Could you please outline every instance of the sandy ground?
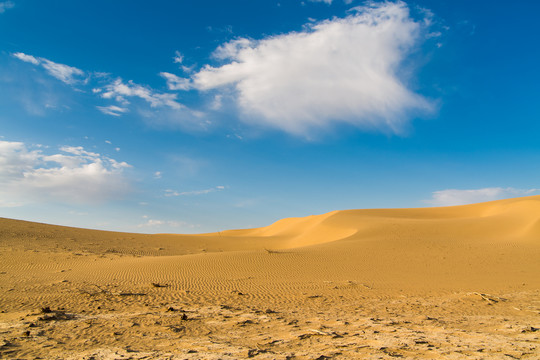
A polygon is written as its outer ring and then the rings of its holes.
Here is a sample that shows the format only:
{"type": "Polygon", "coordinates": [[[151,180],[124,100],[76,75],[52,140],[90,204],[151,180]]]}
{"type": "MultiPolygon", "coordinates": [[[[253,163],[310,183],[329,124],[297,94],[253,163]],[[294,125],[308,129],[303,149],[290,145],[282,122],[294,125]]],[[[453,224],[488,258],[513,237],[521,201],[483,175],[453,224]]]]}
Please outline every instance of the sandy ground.
{"type": "Polygon", "coordinates": [[[265,228],[196,235],[146,235],[84,230],[0,218],[0,359],[319,359],[540,359],[540,197],[528,197],[457,207],[418,209],[350,210],[302,218],[285,219],[265,228]]]}

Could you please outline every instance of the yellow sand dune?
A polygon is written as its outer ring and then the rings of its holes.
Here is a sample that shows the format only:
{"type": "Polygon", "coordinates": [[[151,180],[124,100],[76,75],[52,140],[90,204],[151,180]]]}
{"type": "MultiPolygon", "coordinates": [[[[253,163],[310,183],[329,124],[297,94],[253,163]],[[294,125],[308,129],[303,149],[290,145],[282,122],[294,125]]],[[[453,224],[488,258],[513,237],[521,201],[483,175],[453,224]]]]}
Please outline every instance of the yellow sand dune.
{"type": "Polygon", "coordinates": [[[0,218],[0,358],[69,357],[88,350],[82,358],[114,358],[123,351],[133,359],[132,347],[138,347],[142,358],[193,358],[243,358],[256,354],[261,358],[285,358],[286,349],[297,349],[288,358],[309,359],[340,356],[315,351],[340,348],[344,358],[434,358],[485,351],[477,358],[519,357],[527,352],[534,358],[540,354],[538,347],[532,347],[540,313],[540,195],[463,206],[408,209],[345,210],[299,218],[284,219],[266,227],[197,235],[135,234],[80,229],[0,218]],[[186,308],[193,322],[181,322],[165,309],[186,308]],[[38,312],[45,305],[58,310],[46,322],[38,312]],[[460,337],[465,322],[478,337],[464,340],[460,337]],[[498,327],[503,320],[521,332],[514,332],[498,327]],[[269,307],[278,310],[279,317],[263,311],[269,307]],[[197,352],[187,353],[184,346],[196,346],[197,352]],[[21,330],[28,326],[30,335],[21,336],[21,330]],[[441,321],[434,326],[434,320],[425,313],[441,321]],[[427,340],[436,345],[426,348],[427,340]]]}
{"type": "Polygon", "coordinates": [[[378,239],[389,242],[397,233],[404,237],[421,238],[425,240],[439,240],[459,237],[460,242],[466,239],[474,241],[532,241],[540,239],[540,196],[526,197],[502,200],[470,205],[432,208],[356,210],[335,211],[321,215],[316,215],[300,218],[289,218],[281,220],[267,227],[243,230],[224,231],[220,234],[231,238],[241,237],[264,238],[270,246],[274,241],[287,248],[293,248],[313,245],[351,238],[357,240],[378,239]]]}

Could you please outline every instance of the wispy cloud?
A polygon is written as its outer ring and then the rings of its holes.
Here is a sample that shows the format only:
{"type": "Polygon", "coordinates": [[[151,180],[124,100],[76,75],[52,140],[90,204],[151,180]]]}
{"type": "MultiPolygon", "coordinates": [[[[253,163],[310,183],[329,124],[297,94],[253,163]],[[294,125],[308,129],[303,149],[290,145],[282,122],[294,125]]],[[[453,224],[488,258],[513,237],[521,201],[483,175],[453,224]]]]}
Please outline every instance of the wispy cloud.
{"type": "MultiPolygon", "coordinates": [[[[87,72],[68,65],[56,63],[47,59],[27,54],[18,52],[11,55],[20,60],[43,68],[48,74],[65,83],[71,85],[87,86],[89,91],[99,98],[114,101],[115,104],[104,106],[100,105],[95,107],[105,114],[118,117],[129,111],[130,99],[141,99],[148,103],[151,108],[156,108],[165,107],[177,111],[182,110],[184,116],[191,120],[196,118],[197,112],[191,111],[177,101],[177,94],[160,92],[148,86],[138,84],[131,80],[125,81],[120,78],[111,78],[108,74],[87,72]]],[[[173,88],[178,89],[182,88],[179,82],[174,83],[174,79],[171,78],[173,88]]]]}
{"type": "Polygon", "coordinates": [[[85,75],[84,71],[74,67],[63,64],[57,63],[44,58],[37,57],[19,52],[13,54],[13,56],[19,59],[19,60],[27,62],[37,66],[42,66],[50,75],[67,84],[71,85],[83,81],[78,77],[82,77],[85,75]]]}
{"type": "Polygon", "coordinates": [[[137,84],[130,80],[125,84],[123,80],[119,78],[104,86],[103,91],[98,91],[103,99],[115,99],[115,100],[125,104],[130,104],[126,101],[126,97],[135,97],[140,98],[146,101],[153,107],[167,106],[174,109],[181,109],[183,106],[176,101],[177,95],[175,94],[163,93],[159,93],[148,87],[137,84]]]}
{"type": "Polygon", "coordinates": [[[221,191],[225,189],[225,186],[216,186],[216,187],[208,189],[191,191],[184,192],[180,192],[173,190],[169,189],[165,190],[165,196],[169,197],[178,196],[185,196],[202,195],[218,191],[221,191]]]}
{"type": "Polygon", "coordinates": [[[123,175],[123,170],[131,166],[126,163],[117,161],[111,158],[92,152],[86,151],[83,147],[63,146],[58,153],[46,154],[39,148],[34,149],[21,142],[0,141],[0,193],[6,201],[16,203],[47,201],[67,203],[93,203],[106,201],[121,196],[129,188],[129,184],[123,175]]]}
{"type": "MultiPolygon", "coordinates": [[[[411,50],[421,41],[426,22],[412,20],[405,2],[385,2],[379,4],[371,3],[367,6],[354,8],[349,16],[305,25],[304,31],[269,37],[259,40],[239,38],[220,46],[214,53],[215,59],[227,62],[217,67],[207,65],[191,77],[193,87],[202,91],[214,90],[227,94],[234,90],[234,100],[247,122],[254,124],[264,124],[296,134],[301,134],[339,122],[349,123],[359,127],[372,127],[399,132],[408,119],[419,113],[432,111],[434,107],[430,101],[409,89],[401,75],[402,63],[411,50]]],[[[179,88],[188,87],[183,78],[179,88]]]]}
{"type": "Polygon", "coordinates": [[[462,205],[483,202],[507,198],[532,195],[540,193],[540,189],[518,189],[510,187],[506,188],[496,187],[488,188],[466,190],[450,189],[432,192],[432,198],[424,201],[425,203],[436,206],[447,206],[462,205]]]}
{"type": "Polygon", "coordinates": [[[150,219],[147,220],[147,221],[143,223],[138,225],[138,227],[148,227],[159,226],[165,224],[166,222],[162,220],[150,219]]]}
{"type": "Polygon", "coordinates": [[[329,5],[333,3],[331,2],[334,0],[309,0],[307,1],[314,2],[323,2],[329,5]]]}
{"type": "Polygon", "coordinates": [[[182,64],[184,57],[179,51],[175,51],[175,56],[173,58],[174,63],[182,64]]]}
{"type": "Polygon", "coordinates": [[[160,75],[161,76],[166,80],[169,90],[189,90],[191,87],[190,79],[182,78],[170,73],[165,72],[161,72],[160,75]]]}
{"type": "Polygon", "coordinates": [[[194,229],[200,226],[192,224],[182,221],[172,220],[168,220],[152,219],[145,215],[143,218],[146,221],[137,225],[138,228],[179,228],[194,229]]]}
{"type": "MultiPolygon", "coordinates": [[[[175,64],[179,64],[179,68],[183,70],[183,72],[188,73],[192,73],[195,66],[195,65],[188,66],[184,65],[184,55],[179,52],[180,51],[175,51],[175,56],[173,57],[173,61],[175,64]]],[[[169,73],[160,73],[160,75],[167,74],[169,73]]]]}
{"type": "Polygon", "coordinates": [[[59,64],[46,59],[42,59],[42,65],[51,75],[67,84],[73,84],[81,79],[75,78],[79,76],[84,76],[84,72],[77,68],[62,64],[59,64]]]}
{"type": "Polygon", "coordinates": [[[116,116],[120,116],[124,113],[130,111],[126,108],[120,107],[115,105],[111,105],[109,106],[95,106],[103,113],[109,115],[116,116]]]}
{"type": "Polygon", "coordinates": [[[35,57],[31,55],[29,55],[19,52],[15,53],[12,55],[22,61],[34,64],[34,65],[38,65],[40,64],[40,60],[39,60],[35,57]]]}
{"type": "Polygon", "coordinates": [[[3,1],[5,2],[0,2],[0,14],[4,13],[7,9],[10,9],[14,7],[15,6],[14,2],[10,1],[3,1]]]}

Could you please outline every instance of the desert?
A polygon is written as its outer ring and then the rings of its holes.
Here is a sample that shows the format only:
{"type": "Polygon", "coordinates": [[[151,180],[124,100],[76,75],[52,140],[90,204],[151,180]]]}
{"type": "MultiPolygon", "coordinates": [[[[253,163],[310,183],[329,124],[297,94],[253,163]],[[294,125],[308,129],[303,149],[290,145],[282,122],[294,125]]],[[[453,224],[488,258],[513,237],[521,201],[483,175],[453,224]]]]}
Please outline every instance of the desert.
{"type": "Polygon", "coordinates": [[[193,235],[121,233],[73,228],[0,218],[0,357],[6,359],[388,359],[538,359],[540,353],[540,195],[459,206],[430,208],[347,210],[300,218],[288,218],[262,228],[193,235]]]}
{"type": "Polygon", "coordinates": [[[538,98],[540,47],[530,40],[540,32],[540,1],[400,0],[208,0],[50,1],[0,0],[0,360],[28,359],[65,360],[199,360],[497,359],[540,359],[540,110],[538,98]]]}

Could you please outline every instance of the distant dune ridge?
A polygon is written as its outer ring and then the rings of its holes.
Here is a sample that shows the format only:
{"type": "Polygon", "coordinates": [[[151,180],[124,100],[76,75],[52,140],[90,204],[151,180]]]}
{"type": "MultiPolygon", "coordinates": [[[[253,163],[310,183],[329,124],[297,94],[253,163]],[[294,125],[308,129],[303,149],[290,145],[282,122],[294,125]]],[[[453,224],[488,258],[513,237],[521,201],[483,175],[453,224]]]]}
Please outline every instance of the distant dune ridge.
{"type": "Polygon", "coordinates": [[[538,239],[540,234],[540,196],[531,196],[469,205],[431,208],[357,210],[334,211],[326,214],[299,218],[289,218],[281,220],[269,226],[255,229],[226,231],[221,233],[234,236],[285,238],[289,240],[287,247],[301,247],[350,238],[359,239],[384,239],[388,241],[394,238],[392,226],[399,227],[402,236],[408,237],[411,232],[425,239],[446,239],[456,236],[472,239],[531,240],[538,239]]]}
{"type": "MultiPolygon", "coordinates": [[[[391,331],[378,330],[377,343],[368,334],[377,321],[366,327],[366,319],[377,317],[396,323],[394,330],[404,339],[414,336],[407,332],[413,324],[436,345],[437,354],[443,357],[459,350],[459,346],[487,346],[491,348],[489,358],[504,357],[509,348],[523,349],[522,356],[538,356],[538,332],[540,305],[537,300],[540,288],[540,195],[470,205],[434,208],[351,210],[280,220],[266,227],[196,235],[136,234],[80,229],[0,218],[0,311],[0,358],[41,356],[52,348],[55,356],[114,358],[111,352],[138,347],[137,353],[158,359],[168,354],[182,358],[237,358],[256,354],[261,358],[285,358],[286,349],[300,359],[316,358],[312,352],[336,347],[337,331],[365,334],[349,340],[355,343],[355,347],[344,347],[343,358],[393,357],[386,350],[392,348],[395,355],[414,358],[425,352],[420,339],[410,341],[400,348],[392,339],[391,331]],[[445,345],[431,333],[434,328],[417,317],[429,311],[446,320],[437,329],[455,340],[445,345]],[[477,342],[461,343],[458,331],[462,326],[462,315],[478,335],[477,342]],[[533,329],[524,333],[500,333],[499,324],[503,317],[520,329],[533,329]],[[271,346],[249,343],[246,337],[262,339],[262,332],[277,339],[271,346]],[[191,309],[183,312],[197,321],[175,323],[175,308],[191,309]],[[48,321],[40,320],[39,309],[47,305],[56,315],[48,321]],[[296,311],[295,319],[285,322],[284,316],[272,318],[274,313],[288,314],[296,311]],[[479,326],[489,316],[490,328],[479,326]],[[27,336],[20,331],[33,324],[27,336]],[[186,343],[197,350],[187,354],[186,343]],[[250,320],[251,328],[237,324],[250,320]],[[356,330],[343,330],[355,323],[356,330]],[[217,334],[212,343],[208,334],[217,334]],[[142,333],[151,335],[142,341],[142,333]]],[[[342,355],[319,353],[330,358],[342,355]]]]}

